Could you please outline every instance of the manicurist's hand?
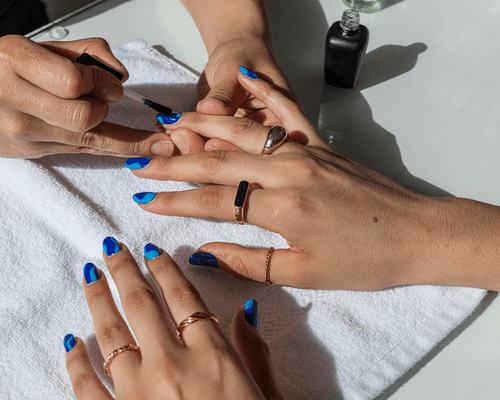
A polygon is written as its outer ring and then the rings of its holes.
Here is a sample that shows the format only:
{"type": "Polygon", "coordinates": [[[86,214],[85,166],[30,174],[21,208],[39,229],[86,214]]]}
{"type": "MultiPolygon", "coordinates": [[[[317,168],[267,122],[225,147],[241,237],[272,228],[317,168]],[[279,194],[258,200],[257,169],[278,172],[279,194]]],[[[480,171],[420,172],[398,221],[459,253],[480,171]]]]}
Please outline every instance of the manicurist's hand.
{"type": "MultiPolygon", "coordinates": [[[[237,310],[233,318],[231,335],[233,344],[228,341],[218,328],[217,324],[210,316],[208,309],[198,293],[169,255],[150,243],[144,247],[145,263],[161,292],[173,321],[177,326],[189,317],[201,312],[201,320],[187,324],[181,332],[182,341],[177,338],[169,323],[154,289],[148,283],[126,246],[111,238],[106,238],[103,243],[105,263],[116,284],[126,316],[135,335],[137,342],[116,307],[104,274],[91,263],[84,266],[84,290],[92,317],[101,353],[105,360],[114,352],[115,357],[107,363],[115,387],[116,399],[123,400],[201,399],[205,400],[240,399],[283,399],[273,375],[267,345],[258,333],[258,307],[255,301],[251,300],[237,310]],[[123,349],[127,345],[134,346],[123,349]]],[[[105,400],[113,398],[104,386],[91,366],[83,341],[70,334],[64,338],[64,345],[67,352],[66,365],[77,399],[105,400]]]]}
{"type": "MultiPolygon", "coordinates": [[[[209,0],[203,1],[181,0],[192,16],[203,38],[209,58],[198,83],[198,102],[196,110],[205,114],[247,117],[267,126],[281,125],[279,118],[264,104],[241,86],[238,80],[238,67],[243,65],[259,74],[290,98],[296,99],[292,89],[277,64],[273,52],[273,43],[263,0],[209,0]]],[[[174,131],[172,139],[182,154],[193,154],[204,150],[205,139],[187,129],[174,131]]],[[[238,150],[235,146],[221,140],[211,142],[211,149],[228,150],[238,150]]]]}
{"type": "MultiPolygon", "coordinates": [[[[189,129],[211,139],[206,143],[221,139],[238,147],[244,152],[213,151],[167,159],[142,160],[141,168],[133,171],[136,176],[149,179],[204,182],[217,184],[180,192],[140,194],[134,198],[144,210],[158,214],[230,220],[235,218],[234,202],[239,181],[247,181],[257,188],[250,191],[246,209],[246,221],[282,235],[289,243],[290,249],[276,249],[270,261],[270,281],[276,284],[305,288],[327,289],[372,290],[403,284],[435,284],[479,287],[496,290],[500,289],[499,246],[500,208],[464,199],[434,199],[412,192],[379,174],[339,156],[326,145],[298,106],[264,80],[250,78],[240,73],[239,81],[246,90],[261,101],[282,121],[290,139],[270,155],[261,155],[270,128],[249,119],[185,113],[168,129],[189,129]]],[[[209,253],[217,260],[219,267],[240,278],[264,281],[267,249],[247,248],[228,243],[210,243],[201,247],[198,252],[209,253]]]]}
{"type": "Polygon", "coordinates": [[[137,130],[103,121],[108,112],[109,103],[119,102],[123,95],[123,85],[117,78],[99,68],[74,64],[77,56],[85,52],[124,74],[124,80],[128,79],[128,74],[125,68],[113,55],[106,41],[98,38],[87,39],[70,42],[54,42],[36,43],[21,36],[11,35],[0,38],[0,145],[0,157],[19,158],[36,158],[51,154],[70,153],[86,153],[117,156],[144,155],[162,155],[154,152],[153,143],[170,139],[167,134],[137,130]]]}

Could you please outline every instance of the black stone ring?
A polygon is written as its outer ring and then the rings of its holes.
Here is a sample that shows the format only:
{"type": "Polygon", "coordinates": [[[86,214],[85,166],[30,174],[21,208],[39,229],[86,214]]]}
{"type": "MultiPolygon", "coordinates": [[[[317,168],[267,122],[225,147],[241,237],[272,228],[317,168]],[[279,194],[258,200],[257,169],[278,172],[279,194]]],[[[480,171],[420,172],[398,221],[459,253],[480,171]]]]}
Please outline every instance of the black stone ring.
{"type": "Polygon", "coordinates": [[[249,181],[241,181],[239,184],[234,204],[235,215],[235,219],[237,223],[243,225],[245,222],[245,209],[250,187],[249,181]]]}
{"type": "Polygon", "coordinates": [[[267,139],[261,154],[268,155],[272,153],[280,146],[286,141],[288,134],[284,128],[280,126],[276,126],[269,130],[267,139]]]}

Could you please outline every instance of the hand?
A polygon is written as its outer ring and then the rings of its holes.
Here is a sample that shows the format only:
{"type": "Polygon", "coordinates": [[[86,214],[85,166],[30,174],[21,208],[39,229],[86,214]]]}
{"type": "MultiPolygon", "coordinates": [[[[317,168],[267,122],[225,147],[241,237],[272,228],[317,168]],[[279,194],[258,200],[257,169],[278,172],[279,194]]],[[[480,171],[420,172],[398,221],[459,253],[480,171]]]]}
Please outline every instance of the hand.
{"type": "MultiPolygon", "coordinates": [[[[257,37],[249,37],[240,37],[219,43],[212,52],[198,83],[198,96],[200,100],[197,106],[197,112],[206,114],[219,115],[226,115],[249,118],[269,127],[283,124],[265,104],[243,88],[238,80],[238,68],[243,65],[255,71],[258,75],[271,83],[290,98],[297,100],[289,84],[277,65],[269,45],[257,37]]],[[[171,131],[172,140],[183,154],[192,154],[207,150],[221,150],[234,151],[238,148],[221,140],[213,140],[206,149],[204,139],[190,130],[186,129],[171,131]]]]}
{"type": "MultiPolygon", "coordinates": [[[[258,332],[258,309],[248,310],[241,306],[235,313],[232,324],[232,346],[212,320],[205,320],[190,324],[182,332],[183,341],[177,339],[163,311],[160,300],[141,272],[137,264],[126,247],[111,237],[104,240],[104,260],[117,286],[125,313],[140,344],[140,351],[127,351],[118,355],[110,365],[117,399],[149,399],[153,400],[170,399],[283,399],[274,377],[271,366],[268,347],[258,332]]],[[[137,344],[115,305],[105,277],[93,264],[87,264],[84,269],[84,290],[95,327],[97,340],[104,358],[117,349],[129,344],[137,344]]],[[[194,313],[209,311],[198,293],[169,255],[150,243],[144,250],[146,266],[160,289],[173,321],[176,325],[194,313]]],[[[67,353],[66,365],[77,399],[113,399],[92,368],[83,342],[72,335],[66,335],[64,342],[67,353]]]]}
{"type": "Polygon", "coordinates": [[[169,136],[164,133],[137,130],[103,121],[108,112],[108,103],[118,102],[123,96],[123,85],[116,77],[98,68],[75,64],[76,57],[82,53],[87,52],[124,74],[124,80],[128,79],[128,73],[125,68],[113,55],[106,41],[98,38],[87,39],[70,42],[55,42],[35,43],[21,36],[10,35],[0,38],[0,68],[2,72],[0,87],[0,157],[21,158],[36,158],[51,154],[84,152],[94,154],[119,156],[142,155],[155,155],[150,149],[155,142],[169,140],[169,136]]]}
{"type": "MultiPolygon", "coordinates": [[[[240,74],[239,80],[243,87],[263,102],[283,123],[291,138],[271,155],[260,156],[269,128],[249,119],[186,113],[170,129],[187,128],[209,138],[222,139],[237,146],[245,152],[209,152],[168,159],[154,159],[133,172],[138,177],[161,180],[217,183],[194,190],[149,195],[140,207],[149,212],[168,215],[234,220],[234,200],[238,183],[244,179],[260,189],[251,190],[248,201],[247,222],[280,234],[287,240],[290,249],[277,249],[272,257],[270,270],[272,283],[303,288],[359,290],[375,290],[391,286],[407,284],[428,284],[468,286],[499,290],[498,251],[500,208],[464,199],[442,199],[430,198],[410,191],[379,174],[339,156],[327,146],[297,105],[263,80],[251,80],[240,74]]],[[[240,278],[264,281],[264,271],[267,249],[247,248],[228,243],[208,243],[197,251],[215,255],[219,267],[240,278]]]]}

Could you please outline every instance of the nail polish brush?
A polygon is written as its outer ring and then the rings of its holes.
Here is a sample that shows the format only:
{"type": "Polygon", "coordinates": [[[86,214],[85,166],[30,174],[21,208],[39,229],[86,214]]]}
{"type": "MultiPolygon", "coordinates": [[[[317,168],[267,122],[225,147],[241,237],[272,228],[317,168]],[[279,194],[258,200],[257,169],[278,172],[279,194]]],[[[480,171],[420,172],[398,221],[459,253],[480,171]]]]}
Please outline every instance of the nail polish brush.
{"type": "MultiPolygon", "coordinates": [[[[132,100],[136,101],[149,107],[157,112],[167,116],[172,113],[172,109],[170,108],[155,102],[142,95],[124,87],[124,95],[132,100]]],[[[110,73],[114,76],[121,81],[123,78],[123,74],[115,70],[91,56],[87,53],[83,53],[77,57],[76,62],[80,64],[90,66],[94,66],[102,69],[110,73]]]]}

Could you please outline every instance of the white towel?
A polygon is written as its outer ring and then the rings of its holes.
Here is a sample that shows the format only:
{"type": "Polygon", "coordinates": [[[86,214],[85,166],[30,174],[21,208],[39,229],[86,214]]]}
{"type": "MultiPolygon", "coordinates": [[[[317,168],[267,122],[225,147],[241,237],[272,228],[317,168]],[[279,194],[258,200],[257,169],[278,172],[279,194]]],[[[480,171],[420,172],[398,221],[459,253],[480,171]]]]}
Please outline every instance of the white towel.
{"type": "MultiPolygon", "coordinates": [[[[135,192],[181,190],[193,187],[190,183],[158,182],[136,178],[124,167],[122,159],[86,155],[48,156],[36,161],[0,159],[0,201],[2,206],[0,304],[0,399],[74,399],[65,367],[65,352],[61,341],[66,333],[74,333],[87,343],[95,367],[108,386],[112,383],[104,376],[91,318],[86,305],[82,288],[82,267],[87,262],[93,262],[108,274],[101,257],[102,239],[110,234],[125,243],[141,261],[143,245],[151,241],[170,253],[200,291],[210,310],[219,317],[222,330],[229,335],[231,318],[235,310],[249,298],[256,298],[260,304],[260,331],[270,345],[277,372],[287,399],[370,399],[379,394],[426,354],[469,315],[484,297],[485,291],[465,288],[421,287],[402,287],[374,292],[324,291],[300,290],[239,281],[221,271],[188,265],[188,257],[198,246],[211,241],[233,241],[243,245],[285,248],[287,243],[279,236],[250,225],[240,226],[231,222],[160,216],[144,212],[130,199],[135,192]]],[[[193,109],[197,75],[138,39],[115,50],[115,54],[129,70],[131,77],[127,86],[180,112],[193,109]]],[[[111,108],[108,120],[140,128],[151,129],[155,122],[155,113],[142,106],[125,99],[111,108]]],[[[116,289],[112,284],[113,295],[118,299],[116,289]]]]}

